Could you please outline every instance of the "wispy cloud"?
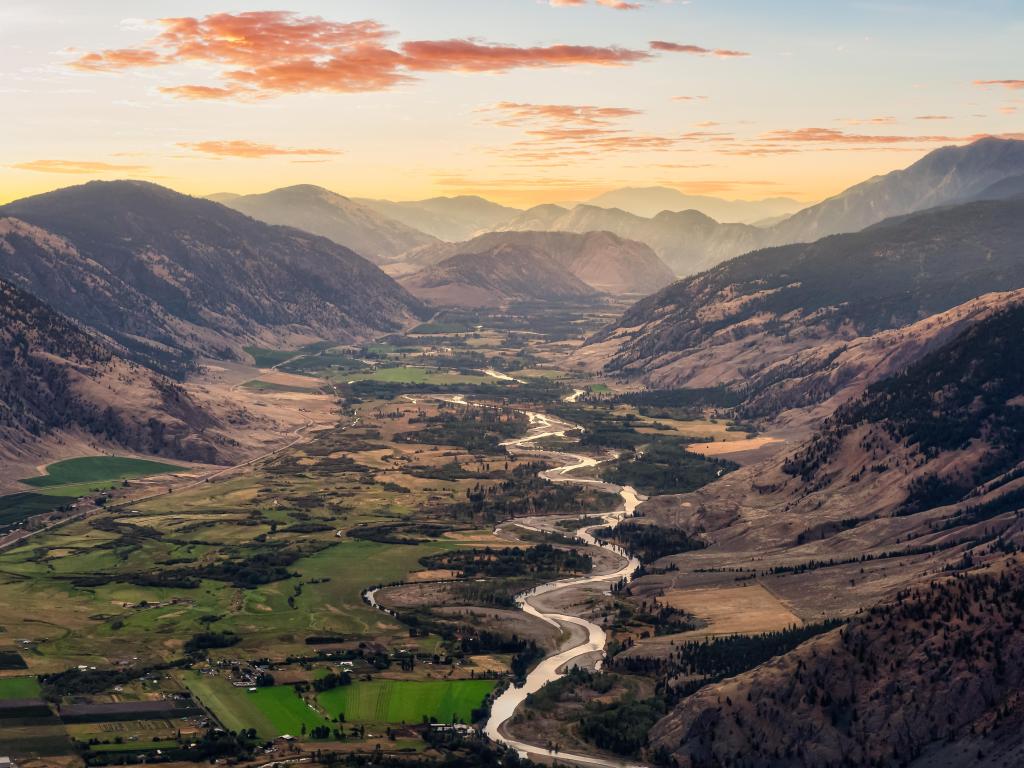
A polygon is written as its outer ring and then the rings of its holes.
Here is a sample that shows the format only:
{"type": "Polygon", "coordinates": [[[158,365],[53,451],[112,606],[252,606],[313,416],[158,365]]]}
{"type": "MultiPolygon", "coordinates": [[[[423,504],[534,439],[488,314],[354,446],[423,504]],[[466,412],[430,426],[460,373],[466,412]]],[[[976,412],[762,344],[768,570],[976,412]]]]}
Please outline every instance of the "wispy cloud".
{"type": "Polygon", "coordinates": [[[663,52],[681,53],[694,55],[709,56],[713,56],[721,58],[726,58],[749,57],[750,53],[742,51],[719,48],[711,49],[692,44],[682,44],[665,41],[656,40],[651,42],[650,46],[652,50],[663,52]]]}
{"type": "Polygon", "coordinates": [[[60,174],[97,174],[123,172],[137,172],[147,170],[147,166],[141,165],[108,163],[100,161],[66,160],[61,159],[41,159],[12,164],[10,167],[21,170],[60,174]]]}
{"type": "MultiPolygon", "coordinates": [[[[628,2],[624,0],[594,0],[595,4],[601,6],[617,10],[638,10],[642,8],[643,4],[639,2],[628,2]]],[[[580,7],[588,4],[588,0],[549,0],[550,5],[556,7],[580,7]]]]}
{"type": "MultiPolygon", "coordinates": [[[[491,114],[494,124],[521,128],[523,138],[497,150],[501,154],[521,162],[540,164],[562,164],[573,159],[581,160],[616,152],[644,152],[689,151],[692,145],[734,141],[732,134],[724,131],[697,130],[684,133],[666,134],[637,131],[630,127],[628,121],[641,115],[641,111],[629,108],[583,105],[557,105],[501,102],[482,111],[491,114]]],[[[702,124],[702,128],[713,127],[713,124],[702,124]]]]}
{"type": "Polygon", "coordinates": [[[974,85],[981,87],[1001,87],[1012,90],[1024,90],[1024,80],[1018,79],[1002,79],[1000,80],[975,80],[974,85]]]}
{"type": "Polygon", "coordinates": [[[282,147],[274,145],[257,143],[245,140],[210,140],[198,142],[181,142],[177,146],[200,153],[222,157],[228,157],[250,159],[258,159],[276,156],[324,157],[341,155],[342,151],[324,148],[298,148],[282,147]]]}

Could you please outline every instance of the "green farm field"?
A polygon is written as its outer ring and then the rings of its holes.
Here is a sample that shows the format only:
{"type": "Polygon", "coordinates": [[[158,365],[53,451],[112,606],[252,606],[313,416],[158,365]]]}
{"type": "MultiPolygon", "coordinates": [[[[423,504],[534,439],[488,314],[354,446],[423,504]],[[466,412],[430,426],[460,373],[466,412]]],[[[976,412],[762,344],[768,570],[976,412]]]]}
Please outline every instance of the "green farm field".
{"type": "Polygon", "coordinates": [[[4,496],[0,496],[0,529],[9,526],[13,526],[26,518],[42,513],[48,512],[72,500],[74,496],[52,493],[23,492],[4,496]]]}
{"type": "Polygon", "coordinates": [[[251,692],[246,688],[235,687],[226,679],[190,671],[183,674],[183,682],[200,702],[212,711],[228,730],[255,728],[261,738],[272,739],[286,734],[298,736],[302,733],[304,725],[307,731],[320,725],[332,725],[329,721],[313,709],[297,694],[292,686],[275,686],[263,688],[251,692]]]}
{"type": "Polygon", "coordinates": [[[147,460],[114,456],[91,456],[60,461],[47,466],[47,475],[22,479],[21,482],[36,488],[43,488],[129,479],[180,471],[187,469],[182,466],[147,460]]]}
{"type": "Polygon", "coordinates": [[[0,700],[14,700],[35,699],[40,697],[41,693],[40,687],[38,681],[35,677],[2,677],[0,680],[0,700]]]}
{"type": "Polygon", "coordinates": [[[317,700],[332,717],[344,714],[346,722],[375,723],[419,723],[426,717],[441,722],[471,722],[473,709],[479,708],[496,683],[492,680],[409,681],[376,679],[369,681],[359,681],[321,693],[317,700]]]}

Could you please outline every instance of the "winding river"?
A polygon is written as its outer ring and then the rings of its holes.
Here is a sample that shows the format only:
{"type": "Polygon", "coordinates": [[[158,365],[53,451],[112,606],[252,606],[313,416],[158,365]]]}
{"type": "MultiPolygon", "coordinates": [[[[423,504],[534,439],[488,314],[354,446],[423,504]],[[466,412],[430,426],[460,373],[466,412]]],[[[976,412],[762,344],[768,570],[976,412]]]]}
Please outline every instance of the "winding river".
{"type": "Polygon", "coordinates": [[[561,437],[579,427],[541,413],[526,411],[532,425],[526,436],[503,444],[509,452],[530,451],[558,457],[566,463],[541,473],[549,481],[599,485],[610,490],[617,490],[623,501],[621,510],[601,515],[604,523],[578,528],[575,535],[586,544],[607,550],[616,556],[618,566],[581,577],[570,578],[549,582],[517,597],[516,602],[521,610],[559,629],[567,630],[568,640],[530,672],[522,686],[510,686],[494,700],[484,732],[488,738],[514,749],[523,757],[546,758],[587,766],[604,766],[608,768],[632,768],[637,764],[622,760],[549,750],[545,747],[518,740],[509,735],[505,727],[528,695],[563,676],[567,670],[603,654],[607,639],[604,628],[583,618],[549,610],[537,604],[536,599],[563,590],[575,590],[588,586],[599,587],[603,593],[621,579],[630,577],[639,567],[639,561],[626,555],[619,547],[597,541],[593,535],[593,529],[607,525],[613,526],[632,514],[642,499],[633,488],[614,486],[595,479],[574,477],[571,473],[601,463],[596,459],[584,455],[543,451],[534,444],[547,437],[561,437]],[[571,629],[583,630],[585,639],[579,639],[579,632],[571,629]]]}
{"type": "MultiPolygon", "coordinates": [[[[511,685],[494,700],[484,730],[486,737],[513,749],[526,758],[555,759],[563,763],[610,768],[643,768],[638,763],[624,760],[553,750],[513,738],[505,727],[528,696],[565,675],[566,671],[576,666],[600,667],[608,637],[602,627],[583,618],[551,610],[538,603],[537,598],[545,596],[550,600],[557,592],[591,587],[605,594],[615,582],[630,578],[641,563],[617,546],[599,541],[592,535],[595,528],[615,525],[633,514],[643,499],[633,488],[616,486],[596,479],[575,477],[574,472],[599,465],[601,460],[585,455],[541,449],[536,443],[546,438],[564,437],[568,432],[582,430],[579,426],[540,412],[522,411],[529,419],[530,427],[524,437],[507,441],[501,445],[512,455],[530,453],[549,459],[554,458],[564,463],[540,473],[548,481],[595,485],[619,494],[622,500],[622,508],[612,513],[586,515],[603,519],[602,523],[581,527],[575,531],[575,536],[585,544],[605,550],[614,556],[615,566],[595,569],[590,575],[557,580],[540,585],[516,597],[516,603],[522,611],[554,627],[564,634],[562,644],[530,671],[522,686],[511,685]]],[[[388,613],[393,612],[376,602],[377,587],[364,592],[364,598],[369,605],[388,613]]],[[[486,404],[468,402],[462,395],[437,398],[455,404],[494,407],[486,404]]],[[[577,390],[566,401],[574,401],[583,391],[577,390]]],[[[415,404],[419,399],[405,395],[406,399],[415,404]]]]}

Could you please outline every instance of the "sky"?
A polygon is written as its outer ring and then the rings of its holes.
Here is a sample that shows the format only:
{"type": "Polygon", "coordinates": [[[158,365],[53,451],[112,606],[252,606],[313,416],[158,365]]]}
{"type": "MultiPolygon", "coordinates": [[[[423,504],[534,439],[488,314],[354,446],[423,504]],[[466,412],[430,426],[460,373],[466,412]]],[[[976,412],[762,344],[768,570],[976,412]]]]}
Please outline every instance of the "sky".
{"type": "Polygon", "coordinates": [[[191,194],[260,192],[297,183],[317,184],[349,196],[402,200],[472,193],[514,206],[584,200],[620,186],[671,186],[684,192],[736,199],[788,196],[810,203],[872,176],[906,166],[932,149],[986,135],[1024,135],[1024,0],[889,2],[706,0],[329,0],[228,1],[6,0],[0,5],[0,92],[4,105],[0,135],[0,202],[94,179],[142,178],[191,194]]]}

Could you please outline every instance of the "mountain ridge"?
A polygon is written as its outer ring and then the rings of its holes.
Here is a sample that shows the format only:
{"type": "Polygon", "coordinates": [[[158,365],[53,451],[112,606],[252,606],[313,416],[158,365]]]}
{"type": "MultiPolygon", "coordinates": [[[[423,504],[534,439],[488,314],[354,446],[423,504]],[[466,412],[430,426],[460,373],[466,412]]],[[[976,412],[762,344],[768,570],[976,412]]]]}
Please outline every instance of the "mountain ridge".
{"type": "Polygon", "coordinates": [[[401,328],[425,314],[422,305],[376,267],[353,252],[326,239],[295,229],[264,224],[216,203],[180,194],[147,182],[92,182],[0,206],[0,216],[24,223],[7,222],[0,254],[0,275],[32,293],[56,309],[116,340],[143,362],[180,376],[199,355],[241,359],[241,347],[252,342],[285,344],[318,338],[346,341],[401,328]]]}

